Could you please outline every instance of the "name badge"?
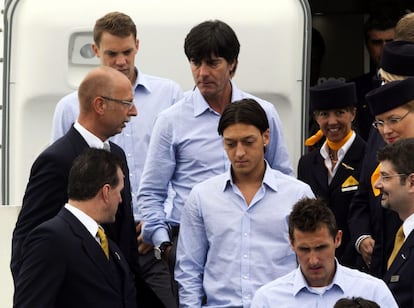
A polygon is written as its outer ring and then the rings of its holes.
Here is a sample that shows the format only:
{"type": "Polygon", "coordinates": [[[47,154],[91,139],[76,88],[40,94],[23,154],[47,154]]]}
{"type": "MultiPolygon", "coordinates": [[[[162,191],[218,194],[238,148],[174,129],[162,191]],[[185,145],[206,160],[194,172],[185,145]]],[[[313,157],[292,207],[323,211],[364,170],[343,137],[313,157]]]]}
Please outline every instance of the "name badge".
{"type": "Polygon", "coordinates": [[[354,191],[358,189],[359,182],[351,175],[342,183],[341,188],[341,192],[354,191]]]}
{"type": "Polygon", "coordinates": [[[397,282],[399,281],[399,275],[393,275],[392,277],[391,275],[390,282],[394,282],[392,283],[397,282]]]}
{"type": "Polygon", "coordinates": [[[343,187],[341,188],[341,192],[343,192],[354,191],[358,189],[358,186],[351,186],[347,187],[343,187]]]}

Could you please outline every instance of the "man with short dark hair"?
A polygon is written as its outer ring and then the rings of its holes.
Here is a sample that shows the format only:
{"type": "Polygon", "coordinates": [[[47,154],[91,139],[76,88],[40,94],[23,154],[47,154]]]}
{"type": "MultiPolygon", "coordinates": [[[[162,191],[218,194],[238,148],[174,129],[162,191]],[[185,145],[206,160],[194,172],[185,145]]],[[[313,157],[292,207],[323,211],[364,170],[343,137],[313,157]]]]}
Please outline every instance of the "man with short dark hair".
{"type": "Polygon", "coordinates": [[[393,250],[388,259],[387,266],[387,271],[383,278],[387,284],[397,301],[399,307],[414,307],[414,260],[413,256],[414,248],[414,207],[414,162],[413,158],[414,146],[414,138],[410,138],[397,141],[386,146],[378,151],[377,157],[380,164],[380,175],[374,186],[381,191],[381,205],[385,208],[395,211],[403,222],[396,235],[393,250]]]}
{"type": "Polygon", "coordinates": [[[279,307],[287,308],[300,307],[314,308],[319,307],[333,307],[337,300],[344,297],[362,297],[376,302],[382,307],[398,307],[390,291],[382,280],[350,268],[340,265],[335,258],[335,250],[341,243],[342,232],[337,227],[334,215],[322,200],[305,198],[295,205],[289,217],[289,237],[292,248],[296,254],[299,265],[297,269],[284,276],[273,281],[259,289],[256,293],[251,306],[252,308],[279,307]]]}
{"type": "Polygon", "coordinates": [[[392,41],[394,38],[394,29],[396,21],[388,16],[382,15],[377,16],[370,16],[366,21],[364,25],[364,33],[365,45],[370,57],[370,68],[369,72],[350,80],[356,83],[357,97],[358,101],[356,106],[357,110],[355,123],[359,134],[364,140],[368,140],[369,133],[373,119],[365,99],[365,94],[381,85],[381,80],[378,75],[382,51],[386,43],[392,41]]]}
{"type": "Polygon", "coordinates": [[[14,298],[14,307],[18,308],[47,307],[70,307],[107,308],[120,307],[136,308],[136,293],[132,274],[127,262],[118,246],[111,239],[107,240],[101,224],[114,223],[118,207],[121,201],[121,192],[124,187],[123,161],[113,154],[103,149],[88,148],[76,158],[69,173],[68,188],[68,201],[56,216],[47,221],[42,223],[31,231],[24,242],[21,267],[16,283],[14,298]]]}
{"type": "Polygon", "coordinates": [[[396,23],[395,19],[385,15],[371,15],[366,21],[364,25],[364,36],[366,47],[368,51],[370,58],[371,64],[374,70],[378,69],[380,64],[381,56],[382,51],[386,43],[393,41],[395,33],[395,27],[396,23]]]}

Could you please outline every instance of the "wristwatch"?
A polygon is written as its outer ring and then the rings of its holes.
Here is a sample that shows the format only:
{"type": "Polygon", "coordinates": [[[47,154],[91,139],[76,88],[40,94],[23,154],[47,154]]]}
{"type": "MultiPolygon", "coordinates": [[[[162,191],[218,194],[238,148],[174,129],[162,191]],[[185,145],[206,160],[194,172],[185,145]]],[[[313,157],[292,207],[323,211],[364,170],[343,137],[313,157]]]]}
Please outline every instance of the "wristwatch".
{"type": "Polygon", "coordinates": [[[163,241],[159,246],[155,246],[154,249],[154,253],[155,257],[157,260],[161,260],[164,256],[165,252],[167,248],[167,247],[172,246],[172,243],[168,241],[163,241]]]}

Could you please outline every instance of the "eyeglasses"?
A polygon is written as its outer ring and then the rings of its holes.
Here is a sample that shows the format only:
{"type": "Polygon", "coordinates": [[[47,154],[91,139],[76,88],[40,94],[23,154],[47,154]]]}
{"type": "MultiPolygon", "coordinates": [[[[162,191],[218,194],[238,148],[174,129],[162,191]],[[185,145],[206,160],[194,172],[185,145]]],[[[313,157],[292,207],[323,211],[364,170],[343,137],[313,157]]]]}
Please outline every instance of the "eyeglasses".
{"type": "Polygon", "coordinates": [[[131,110],[132,109],[134,105],[134,101],[130,101],[118,99],[113,98],[105,96],[100,96],[104,99],[107,100],[112,101],[123,104],[123,105],[127,105],[129,110],[131,110]]]}
{"type": "Polygon", "coordinates": [[[372,123],[373,127],[379,130],[384,128],[385,124],[389,126],[390,127],[394,126],[405,118],[411,111],[409,110],[406,114],[400,117],[392,117],[384,121],[382,120],[377,120],[372,123]]]}
{"type": "Polygon", "coordinates": [[[405,174],[400,174],[386,175],[380,174],[379,177],[381,181],[386,182],[391,178],[396,177],[407,176],[410,174],[407,174],[403,173],[405,174]]]}

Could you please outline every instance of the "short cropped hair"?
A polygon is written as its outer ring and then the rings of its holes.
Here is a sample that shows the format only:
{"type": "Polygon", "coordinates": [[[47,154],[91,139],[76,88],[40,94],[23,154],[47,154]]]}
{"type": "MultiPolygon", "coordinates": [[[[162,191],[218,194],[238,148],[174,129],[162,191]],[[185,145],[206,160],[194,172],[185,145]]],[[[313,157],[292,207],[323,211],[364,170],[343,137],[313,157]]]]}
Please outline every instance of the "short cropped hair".
{"type": "Polygon", "coordinates": [[[366,21],[364,25],[364,32],[365,42],[367,42],[370,37],[370,32],[374,30],[383,31],[384,31],[395,28],[396,23],[395,19],[389,16],[382,14],[378,14],[380,15],[371,15],[366,21]]]}
{"type": "Polygon", "coordinates": [[[376,303],[370,300],[365,299],[360,297],[353,297],[351,298],[343,298],[338,300],[335,304],[333,308],[380,308],[380,306],[376,303]]]}
{"type": "Polygon", "coordinates": [[[338,229],[335,217],[331,209],[327,206],[326,202],[319,198],[303,198],[297,202],[294,206],[292,211],[289,217],[289,236],[291,241],[294,242],[294,230],[296,229],[302,232],[313,232],[324,226],[327,226],[329,232],[334,239],[337,235],[338,229]]]}
{"type": "Polygon", "coordinates": [[[259,103],[255,99],[246,98],[232,103],[227,106],[223,112],[220,118],[218,126],[218,132],[221,137],[224,131],[228,126],[239,123],[256,126],[262,134],[269,128],[269,124],[268,119],[266,113],[259,103]]]}
{"type": "Polygon", "coordinates": [[[237,61],[240,49],[240,44],[236,35],[232,28],[221,20],[210,20],[201,23],[192,28],[185,38],[184,49],[186,55],[189,61],[200,62],[204,59],[209,59],[213,56],[222,57],[229,63],[237,61]]]}
{"type": "Polygon", "coordinates": [[[112,12],[105,15],[96,21],[93,32],[94,39],[95,45],[99,46],[103,32],[107,32],[112,35],[117,36],[123,38],[133,35],[135,40],[137,36],[137,31],[136,26],[132,19],[127,15],[123,13],[119,12],[112,12]]]}
{"type": "Polygon", "coordinates": [[[391,162],[395,166],[395,171],[399,174],[407,175],[407,176],[400,176],[400,183],[404,184],[406,179],[409,174],[414,173],[414,161],[413,157],[414,149],[414,138],[409,138],[405,139],[402,139],[390,144],[388,144],[377,152],[377,160],[381,162],[386,160],[391,162]]]}
{"type": "Polygon", "coordinates": [[[119,182],[117,171],[118,167],[122,169],[123,163],[119,158],[110,152],[102,149],[90,148],[86,148],[74,161],[69,173],[68,186],[67,191],[69,200],[83,201],[92,199],[105,184],[108,184],[112,187],[118,186],[119,182]]]}

